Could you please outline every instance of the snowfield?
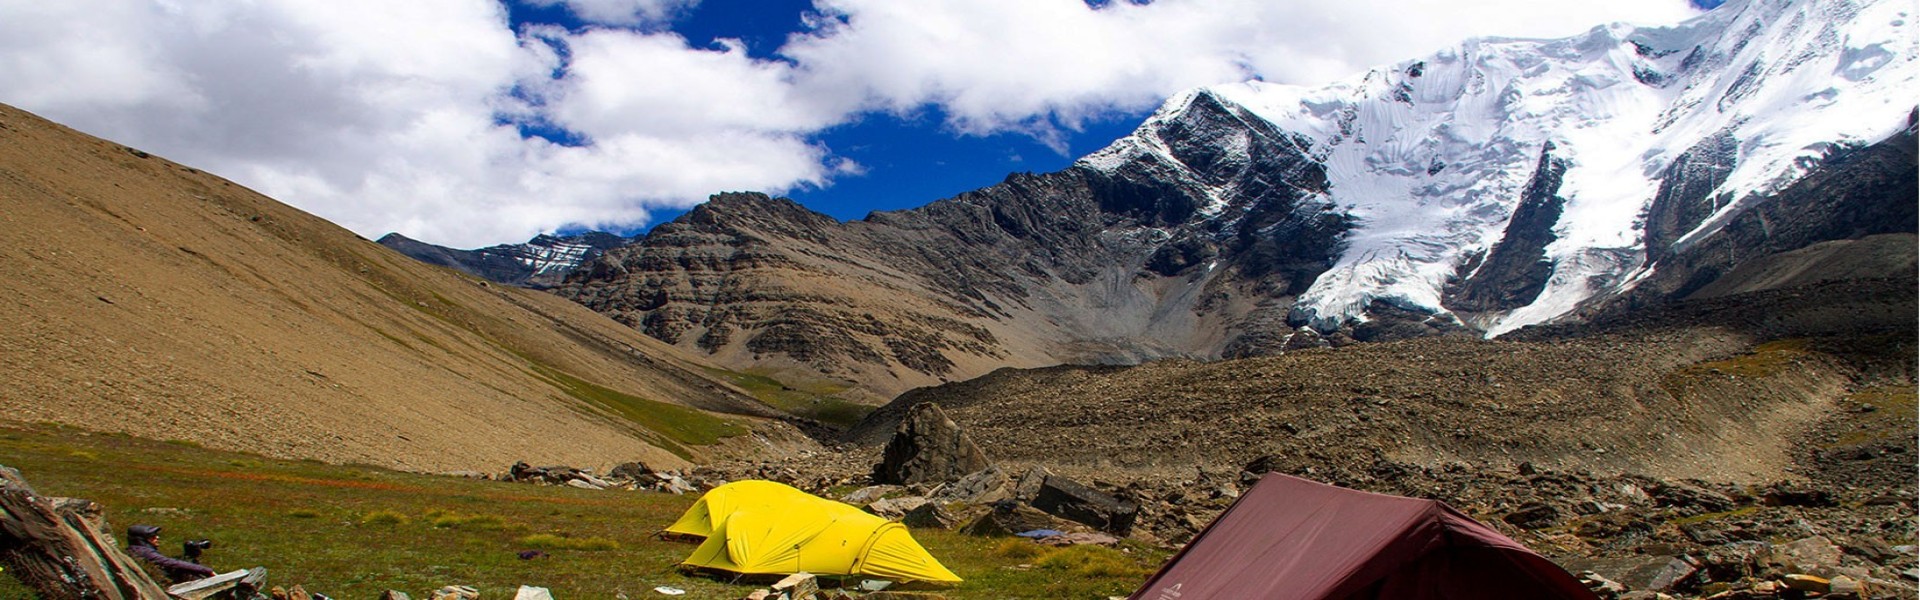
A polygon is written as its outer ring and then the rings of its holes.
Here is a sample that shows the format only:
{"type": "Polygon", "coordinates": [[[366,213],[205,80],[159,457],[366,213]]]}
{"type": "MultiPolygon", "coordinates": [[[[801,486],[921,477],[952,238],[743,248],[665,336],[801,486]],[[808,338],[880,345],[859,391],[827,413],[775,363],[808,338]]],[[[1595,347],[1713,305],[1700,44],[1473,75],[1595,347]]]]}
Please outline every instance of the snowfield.
{"type": "MultiPolygon", "coordinates": [[[[1544,152],[1569,164],[1557,196],[1566,202],[1546,254],[1554,269],[1546,287],[1532,303],[1483,323],[1489,337],[1561,316],[1596,294],[1624,290],[1648,271],[1644,216],[1675,158],[1709,140],[1730,135],[1737,161],[1717,190],[1715,213],[1673,244],[1676,251],[1711,233],[1744,207],[1795,181],[1835,149],[1875,143],[1903,129],[1920,96],[1913,4],[1902,0],[1738,0],[1671,28],[1609,25],[1566,39],[1476,39],[1419,60],[1380,67],[1346,80],[1314,87],[1248,82],[1192,90],[1172,98],[1134,134],[1080,161],[1086,167],[1110,170],[1144,155],[1178,168],[1158,134],[1203,93],[1241,107],[1300,139],[1306,153],[1326,166],[1330,184],[1324,201],[1358,220],[1344,255],[1297,300],[1294,313],[1323,330],[1365,318],[1364,308],[1376,301],[1443,316],[1442,289],[1470,260],[1499,242],[1544,152]]],[[[1214,202],[1201,213],[1219,216],[1232,190],[1207,190],[1214,202]]],[[[1218,141],[1225,148],[1245,148],[1242,136],[1218,141]]]]}

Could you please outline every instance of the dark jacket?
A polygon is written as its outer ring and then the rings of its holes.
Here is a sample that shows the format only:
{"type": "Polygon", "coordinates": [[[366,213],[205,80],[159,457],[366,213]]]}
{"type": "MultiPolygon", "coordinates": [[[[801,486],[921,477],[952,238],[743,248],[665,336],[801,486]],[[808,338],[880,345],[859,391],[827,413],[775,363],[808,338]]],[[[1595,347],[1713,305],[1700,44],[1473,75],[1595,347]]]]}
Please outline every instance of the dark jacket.
{"type": "Polygon", "coordinates": [[[148,541],[142,540],[130,545],[128,551],[130,555],[159,567],[174,583],[178,583],[200,579],[217,574],[213,569],[200,564],[168,557],[164,555],[148,541]]]}

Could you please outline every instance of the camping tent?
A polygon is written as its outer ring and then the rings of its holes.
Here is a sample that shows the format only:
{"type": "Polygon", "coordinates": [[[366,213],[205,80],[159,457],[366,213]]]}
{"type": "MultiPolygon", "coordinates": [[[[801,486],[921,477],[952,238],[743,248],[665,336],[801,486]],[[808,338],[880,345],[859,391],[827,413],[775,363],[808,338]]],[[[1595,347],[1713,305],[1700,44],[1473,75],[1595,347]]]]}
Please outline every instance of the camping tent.
{"type": "Polygon", "coordinates": [[[831,575],[861,575],[896,581],[922,581],[957,583],[961,579],[944,567],[911,537],[903,525],[864,512],[850,505],[823,499],[782,484],[766,481],[739,481],[710,490],[664,533],[706,538],[682,564],[746,574],[782,574],[802,571],[831,575]]]}
{"type": "Polygon", "coordinates": [[[1595,596],[1564,570],[1511,539],[1437,501],[1368,493],[1323,484],[1275,473],[1267,475],[1177,554],[1130,599],[1165,600],[1208,598],[1256,598],[1272,600],[1404,599],[1409,600],[1469,599],[1484,600],[1560,599],[1594,600],[1595,596]]]}

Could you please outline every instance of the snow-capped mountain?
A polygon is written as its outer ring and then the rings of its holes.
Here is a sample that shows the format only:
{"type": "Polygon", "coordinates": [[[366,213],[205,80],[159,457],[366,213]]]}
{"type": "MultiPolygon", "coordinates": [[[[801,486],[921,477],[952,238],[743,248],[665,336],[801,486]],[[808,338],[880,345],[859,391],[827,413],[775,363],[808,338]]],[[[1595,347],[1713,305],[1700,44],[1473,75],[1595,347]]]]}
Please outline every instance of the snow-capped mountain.
{"type": "Polygon", "coordinates": [[[915,208],[844,223],[784,199],[727,193],[574,271],[552,291],[724,365],[860,389],[882,400],[912,387],[977,376],[1000,367],[1252,356],[1302,348],[1443,334],[1499,335],[1534,323],[1602,319],[1674,302],[1813,285],[1829,279],[1911,278],[1916,205],[1913,128],[1917,85],[1911,6],[1900,0],[1737,0],[1672,28],[1610,25],[1558,40],[1483,39],[1318,87],[1253,82],[1209,87],[1177,95],[1132,134],[1058,172],[1012,175],[1002,183],[915,208]]]}
{"type": "Polygon", "coordinates": [[[536,287],[544,287],[557,283],[579,266],[598,257],[606,250],[624,245],[630,240],[610,233],[594,231],[570,236],[539,235],[522,244],[506,244],[471,250],[457,250],[417,241],[395,233],[382,237],[378,242],[420,261],[449,267],[500,283],[536,287]]]}
{"type": "Polygon", "coordinates": [[[1906,128],[1920,90],[1912,3],[1895,0],[1739,0],[1674,27],[1601,26],[1577,37],[1551,40],[1481,39],[1325,86],[1309,87],[1252,82],[1199,89],[1176,96],[1134,134],[1080,161],[1080,166],[1110,172],[1144,161],[1204,192],[1203,218],[1235,220],[1238,190],[1198,173],[1220,162],[1247,162],[1248,129],[1205,132],[1225,156],[1195,166],[1170,147],[1195,144],[1188,114],[1199,98],[1240,109],[1271,127],[1325,171],[1326,185],[1308,200],[1352,221],[1337,262],[1298,297],[1291,317],[1326,331],[1366,316],[1376,302],[1419,313],[1454,315],[1491,335],[1566,315],[1585,301],[1628,289],[1658,266],[1659,258],[1684,250],[1724,226],[1728,219],[1785,188],[1838,151],[1876,143],[1906,128]],[[1539,248],[1508,247],[1509,263],[1532,268],[1532,252],[1546,266],[1520,278],[1520,296],[1455,311],[1457,291],[1496,264],[1502,242],[1518,233],[1539,248]],[[1513,231],[1519,211],[1546,230],[1533,233],[1513,231]],[[1658,206],[1684,191],[1706,206],[1658,206]],[[1531,211],[1522,210],[1530,191],[1538,196],[1531,211]]]}

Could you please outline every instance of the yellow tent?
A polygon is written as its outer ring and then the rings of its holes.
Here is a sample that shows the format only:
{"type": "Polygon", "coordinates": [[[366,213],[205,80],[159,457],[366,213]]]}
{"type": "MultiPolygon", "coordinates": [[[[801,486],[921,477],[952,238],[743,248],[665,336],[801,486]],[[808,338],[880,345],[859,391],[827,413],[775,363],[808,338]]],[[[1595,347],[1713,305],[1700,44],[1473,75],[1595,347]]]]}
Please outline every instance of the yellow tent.
{"type": "Polygon", "coordinates": [[[706,538],[682,564],[748,574],[782,574],[802,571],[830,575],[861,575],[896,581],[923,581],[956,583],[962,580],[944,567],[911,537],[904,526],[839,502],[819,498],[786,485],[767,481],[739,481],[710,490],[665,532],[706,538]]]}

